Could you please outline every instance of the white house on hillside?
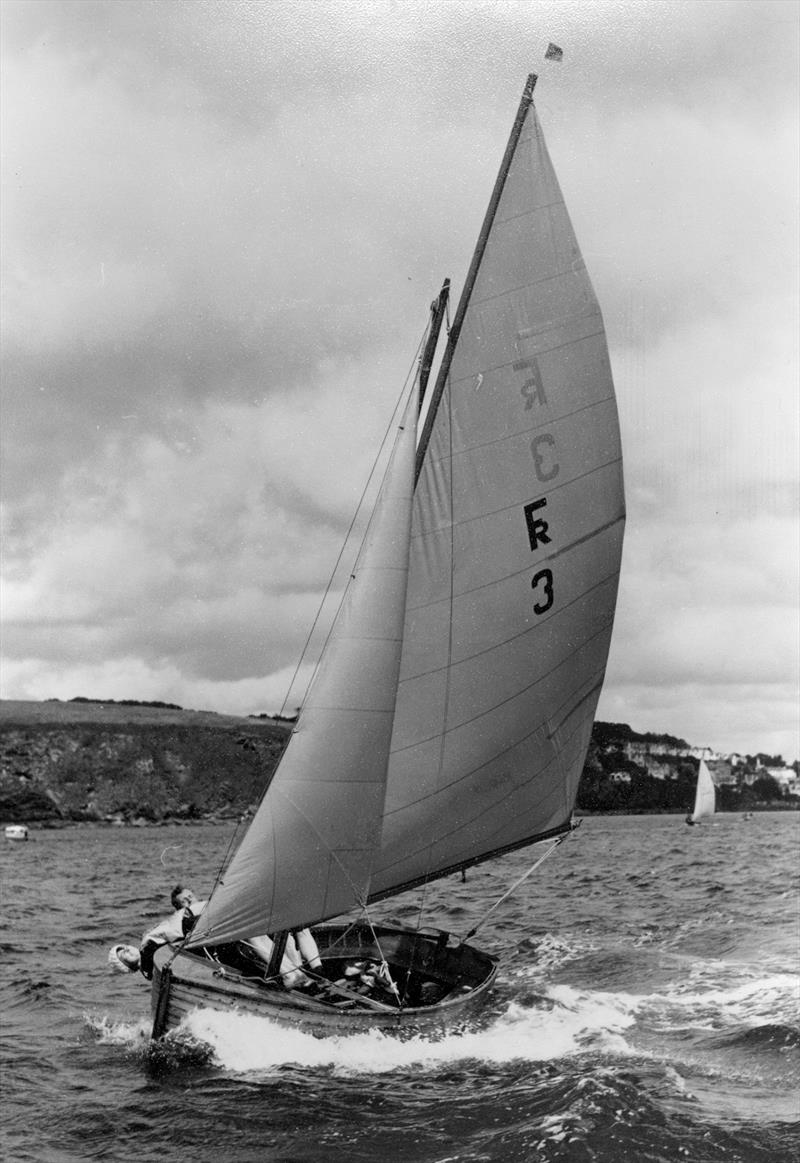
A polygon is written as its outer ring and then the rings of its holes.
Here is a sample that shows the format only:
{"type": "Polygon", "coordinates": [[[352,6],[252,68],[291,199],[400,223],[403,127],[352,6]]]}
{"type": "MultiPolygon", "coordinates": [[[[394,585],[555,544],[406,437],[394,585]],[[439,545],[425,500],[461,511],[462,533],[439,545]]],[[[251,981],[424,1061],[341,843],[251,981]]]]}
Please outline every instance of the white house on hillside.
{"type": "Polygon", "coordinates": [[[699,760],[712,761],[719,759],[721,757],[714,750],[709,747],[691,747],[688,753],[691,757],[699,760]]]}
{"type": "Polygon", "coordinates": [[[793,796],[800,795],[800,779],[792,768],[783,766],[785,767],[769,767],[760,769],[759,775],[766,774],[772,777],[779,785],[784,793],[793,796]]]}

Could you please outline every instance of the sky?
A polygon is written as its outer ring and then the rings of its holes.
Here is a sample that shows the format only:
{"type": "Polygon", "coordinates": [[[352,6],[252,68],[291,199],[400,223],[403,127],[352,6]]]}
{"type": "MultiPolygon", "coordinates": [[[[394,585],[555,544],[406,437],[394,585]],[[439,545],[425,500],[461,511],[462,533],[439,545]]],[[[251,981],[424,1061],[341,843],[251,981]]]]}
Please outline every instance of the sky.
{"type": "Polygon", "coordinates": [[[798,259],[798,5],[788,0],[620,0],[369,0],[155,0],[6,0],[2,7],[2,695],[6,699],[133,698],[238,714],[279,710],[443,277],[460,290],[527,74],[537,72],[536,108],[604,315],[622,422],[628,519],[617,620],[598,717],[721,750],[798,757],[799,547],[798,259]],[[560,65],[543,59],[550,40],[565,52],[560,65]]]}

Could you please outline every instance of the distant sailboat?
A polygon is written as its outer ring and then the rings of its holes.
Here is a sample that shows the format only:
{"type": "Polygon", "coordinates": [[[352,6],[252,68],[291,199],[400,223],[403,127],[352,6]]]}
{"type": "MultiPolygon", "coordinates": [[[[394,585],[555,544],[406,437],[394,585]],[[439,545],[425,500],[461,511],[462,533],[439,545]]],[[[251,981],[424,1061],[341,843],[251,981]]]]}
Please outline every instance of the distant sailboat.
{"type": "MultiPolygon", "coordinates": [[[[184,943],[157,951],[153,981],[153,1034],[157,1038],[196,1007],[235,1008],[319,1032],[438,1023],[485,996],[497,973],[496,959],[448,933],[373,923],[369,905],[530,844],[560,840],[572,829],[572,814],[605,671],[615,609],[624,525],[624,499],[619,426],[603,323],[533,107],[534,75],[526,86],[430,398],[422,399],[436,337],[429,338],[357,564],[289,744],[245,836],[184,943]],[[322,964],[306,967],[316,987],[311,993],[282,985],[281,966],[288,934],[312,928],[322,964]],[[253,958],[244,943],[254,934],[270,934],[275,943],[268,965],[253,958]]],[[[441,295],[432,312],[432,328],[443,316],[441,295]]]]}
{"type": "Polygon", "coordinates": [[[715,814],[715,802],[716,798],[715,787],[709,770],[704,760],[700,760],[697,779],[694,806],[686,816],[686,824],[693,825],[701,819],[715,814]]]}

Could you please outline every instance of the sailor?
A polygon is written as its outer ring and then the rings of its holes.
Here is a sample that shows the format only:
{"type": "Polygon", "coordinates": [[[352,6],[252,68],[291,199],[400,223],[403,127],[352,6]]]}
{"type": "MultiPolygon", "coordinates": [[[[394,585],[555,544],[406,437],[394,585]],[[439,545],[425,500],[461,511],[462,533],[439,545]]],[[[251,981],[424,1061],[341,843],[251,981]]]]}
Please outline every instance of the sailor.
{"type": "MultiPolygon", "coordinates": [[[[306,988],[312,984],[312,980],[304,970],[306,968],[316,970],[321,969],[321,960],[316,942],[309,929],[290,932],[287,936],[286,946],[280,969],[282,983],[288,988],[306,988]]],[[[255,951],[266,963],[270,962],[274,945],[271,937],[265,935],[249,938],[245,943],[255,951]]]]}
{"type": "Polygon", "coordinates": [[[179,884],[171,892],[171,902],[175,911],[143,935],[139,950],[140,962],[139,969],[148,980],[152,978],[154,954],[157,948],[166,943],[180,943],[191,930],[207,902],[198,900],[192,890],[179,884]]]}
{"type": "Polygon", "coordinates": [[[124,973],[135,973],[140,967],[140,955],[138,949],[132,945],[117,944],[110,949],[108,956],[108,963],[114,971],[124,973]]]}
{"type": "MultiPolygon", "coordinates": [[[[154,954],[157,948],[166,943],[178,944],[190,933],[207,902],[198,900],[192,890],[179,884],[171,892],[171,902],[175,911],[143,935],[139,951],[139,969],[148,980],[152,979],[154,954]]],[[[312,978],[305,973],[303,967],[315,970],[321,969],[321,960],[316,942],[308,928],[288,934],[286,948],[280,967],[281,978],[286,988],[306,988],[312,985],[312,978]]],[[[254,950],[262,960],[269,964],[274,944],[269,935],[250,937],[244,943],[254,950]]]]}
{"type": "Polygon", "coordinates": [[[314,970],[321,969],[322,964],[317,944],[311,932],[308,928],[293,930],[292,936],[302,964],[314,970]]]}

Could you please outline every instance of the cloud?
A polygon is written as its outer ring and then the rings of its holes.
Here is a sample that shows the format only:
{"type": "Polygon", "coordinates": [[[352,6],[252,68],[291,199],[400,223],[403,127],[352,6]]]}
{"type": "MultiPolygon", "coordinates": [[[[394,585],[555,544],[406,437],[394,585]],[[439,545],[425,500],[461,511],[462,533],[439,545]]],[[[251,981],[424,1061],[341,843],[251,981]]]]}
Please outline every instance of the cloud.
{"type": "Polygon", "coordinates": [[[797,571],[797,109],[796,10],[781,3],[569,4],[462,2],[457,43],[447,3],[49,3],[4,5],[3,338],[4,695],[150,697],[226,710],[260,710],[292,670],[443,275],[463,280],[525,74],[538,70],[537,106],[606,319],[623,425],[629,517],[619,612],[602,711],[609,717],[725,745],[725,733],[784,739],[796,728],[784,693],[795,678],[797,571]],[[565,47],[564,65],[546,67],[541,57],[550,38],[565,47]]]}

